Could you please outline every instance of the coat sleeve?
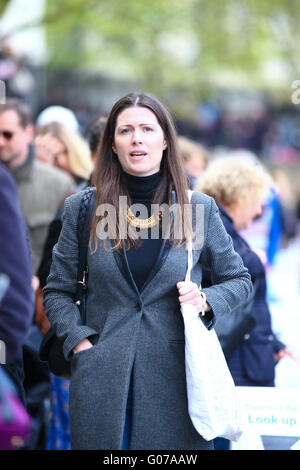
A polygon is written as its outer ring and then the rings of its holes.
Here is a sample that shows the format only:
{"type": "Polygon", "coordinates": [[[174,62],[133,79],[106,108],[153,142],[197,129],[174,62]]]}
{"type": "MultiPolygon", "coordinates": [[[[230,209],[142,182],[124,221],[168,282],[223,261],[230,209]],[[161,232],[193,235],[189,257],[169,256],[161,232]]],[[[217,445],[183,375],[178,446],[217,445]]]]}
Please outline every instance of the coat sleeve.
{"type": "Polygon", "coordinates": [[[80,312],[74,301],[74,297],[76,289],[78,258],[77,218],[80,201],[78,194],[67,198],[64,205],[64,209],[62,229],[57,243],[53,248],[51,269],[47,281],[46,285],[43,290],[46,313],[52,326],[54,327],[57,337],[64,339],[64,345],[63,347],[65,358],[69,359],[73,349],[79,342],[85,338],[98,336],[97,332],[88,326],[82,324],[80,312]]]}
{"type": "Polygon", "coordinates": [[[24,219],[19,201],[17,190],[13,177],[0,165],[0,218],[1,222],[0,235],[0,273],[6,274],[9,279],[9,286],[4,296],[0,306],[0,339],[6,346],[6,362],[9,364],[14,363],[20,356],[22,352],[22,346],[28,333],[32,320],[34,308],[34,293],[31,286],[32,274],[29,243],[28,236],[24,219]]]}
{"type": "Polygon", "coordinates": [[[246,302],[250,295],[253,288],[250,275],[239,254],[234,250],[232,239],[228,234],[220,217],[218,207],[212,198],[211,203],[207,232],[200,259],[203,267],[211,271],[212,282],[213,286],[202,289],[217,319],[220,316],[228,313],[240,304],[246,302]]]}

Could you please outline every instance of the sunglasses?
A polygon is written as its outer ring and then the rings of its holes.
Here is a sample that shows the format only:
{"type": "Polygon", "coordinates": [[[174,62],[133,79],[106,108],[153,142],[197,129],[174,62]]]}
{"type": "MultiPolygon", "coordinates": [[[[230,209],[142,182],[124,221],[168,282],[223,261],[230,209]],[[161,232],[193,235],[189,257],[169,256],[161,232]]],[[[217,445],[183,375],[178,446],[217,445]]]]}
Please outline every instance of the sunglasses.
{"type": "Polygon", "coordinates": [[[3,131],[0,130],[0,135],[1,135],[7,140],[11,140],[15,133],[14,132],[5,130],[3,131]]]}

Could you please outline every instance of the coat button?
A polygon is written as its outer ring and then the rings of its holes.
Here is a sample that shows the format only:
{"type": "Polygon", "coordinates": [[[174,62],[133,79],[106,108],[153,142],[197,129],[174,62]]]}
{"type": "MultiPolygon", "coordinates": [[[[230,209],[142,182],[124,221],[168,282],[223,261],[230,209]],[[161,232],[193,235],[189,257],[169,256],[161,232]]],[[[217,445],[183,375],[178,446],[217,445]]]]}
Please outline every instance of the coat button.
{"type": "Polygon", "coordinates": [[[248,333],[244,335],[244,340],[248,340],[250,337],[250,333],[249,335],[248,333]]]}

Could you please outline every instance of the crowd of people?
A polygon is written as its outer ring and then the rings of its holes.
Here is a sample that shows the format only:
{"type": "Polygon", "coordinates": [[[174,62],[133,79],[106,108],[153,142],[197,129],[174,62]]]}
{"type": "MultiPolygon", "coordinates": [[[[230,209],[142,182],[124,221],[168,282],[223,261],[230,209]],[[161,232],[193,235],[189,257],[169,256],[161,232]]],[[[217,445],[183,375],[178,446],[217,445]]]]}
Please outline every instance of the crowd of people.
{"type": "Polygon", "coordinates": [[[275,387],[275,365],[286,355],[293,357],[293,352],[277,338],[272,328],[272,317],[268,304],[266,275],[280,247],[298,235],[298,221],[295,213],[287,208],[275,179],[253,153],[246,155],[228,148],[220,154],[184,135],[177,135],[170,114],[159,101],[147,94],[130,94],[118,101],[108,115],[92,119],[83,136],[74,112],[61,106],[50,106],[34,120],[29,106],[15,97],[0,105],[0,273],[8,276],[10,282],[0,301],[0,340],[5,346],[5,363],[0,365],[15,386],[18,398],[30,416],[32,424],[30,437],[17,446],[28,450],[105,449],[229,449],[227,441],[206,442],[195,431],[188,416],[186,402],[183,328],[180,310],[181,303],[193,303],[201,311],[204,291],[206,300],[205,309],[215,320],[215,327],[236,385],[275,387]],[[126,195],[130,204],[144,204],[149,218],[141,219],[131,212],[127,244],[115,232],[111,237],[112,253],[97,239],[100,219],[94,212],[91,222],[87,312],[87,325],[81,324],[78,307],[73,303],[77,261],[76,217],[82,195],[88,188],[93,188],[96,207],[110,203],[120,217],[119,197],[126,195]],[[204,249],[196,251],[192,284],[177,284],[183,280],[186,267],[184,239],[176,240],[171,230],[169,245],[165,241],[160,227],[158,239],[135,234],[149,234],[153,226],[163,224],[151,212],[151,204],[174,204],[174,196],[181,207],[186,204],[186,188],[193,189],[192,205],[203,204],[205,208],[204,224],[206,236],[204,249]],[[64,354],[71,364],[71,380],[55,376],[39,358],[40,343],[52,325],[64,340],[64,354]],[[243,234],[257,224],[264,224],[266,244],[259,250],[243,234]],[[229,321],[231,311],[236,319],[234,326],[229,321]]]}

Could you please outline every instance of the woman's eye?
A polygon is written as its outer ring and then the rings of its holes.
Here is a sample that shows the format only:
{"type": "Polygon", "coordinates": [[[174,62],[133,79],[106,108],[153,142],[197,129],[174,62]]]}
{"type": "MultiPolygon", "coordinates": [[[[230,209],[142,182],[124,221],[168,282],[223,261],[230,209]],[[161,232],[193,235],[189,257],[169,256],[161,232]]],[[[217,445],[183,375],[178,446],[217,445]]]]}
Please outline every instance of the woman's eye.
{"type": "Polygon", "coordinates": [[[130,129],[128,128],[123,128],[125,129],[121,129],[120,133],[123,134],[124,134],[128,133],[130,129]]]}
{"type": "Polygon", "coordinates": [[[154,130],[150,127],[146,127],[148,126],[144,127],[144,130],[148,132],[154,130]]]}

